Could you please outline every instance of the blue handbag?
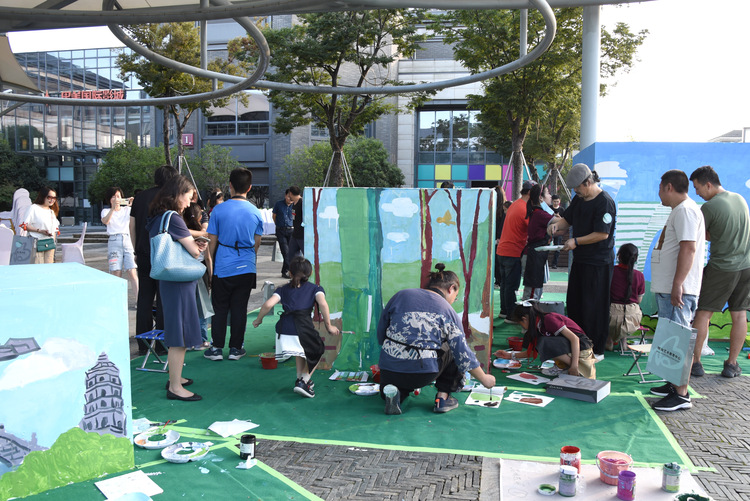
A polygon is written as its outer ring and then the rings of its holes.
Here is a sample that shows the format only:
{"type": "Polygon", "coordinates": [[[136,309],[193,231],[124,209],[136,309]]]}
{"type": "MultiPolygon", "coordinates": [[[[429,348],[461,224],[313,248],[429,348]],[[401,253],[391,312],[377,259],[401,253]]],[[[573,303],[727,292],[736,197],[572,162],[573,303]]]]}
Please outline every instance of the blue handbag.
{"type": "Polygon", "coordinates": [[[162,217],[159,233],[150,240],[151,262],[150,277],[156,280],[178,282],[192,282],[203,276],[206,271],[206,266],[191,255],[180,242],[174,241],[168,231],[168,227],[172,215],[177,213],[174,211],[166,211],[162,217]]]}

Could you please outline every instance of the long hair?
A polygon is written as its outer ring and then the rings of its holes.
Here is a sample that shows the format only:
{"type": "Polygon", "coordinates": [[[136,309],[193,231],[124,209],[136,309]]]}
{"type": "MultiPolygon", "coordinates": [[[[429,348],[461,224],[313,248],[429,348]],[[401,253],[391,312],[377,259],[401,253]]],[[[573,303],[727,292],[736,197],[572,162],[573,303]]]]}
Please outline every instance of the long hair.
{"type": "Polygon", "coordinates": [[[298,256],[293,258],[289,266],[289,270],[291,275],[291,279],[289,283],[292,287],[296,288],[305,282],[307,282],[312,273],[312,265],[310,261],[302,256],[298,256]]]}
{"type": "Polygon", "coordinates": [[[178,175],[167,180],[162,188],[158,191],[149,208],[149,215],[154,216],[169,210],[173,210],[179,212],[179,207],[177,203],[177,198],[195,189],[195,188],[188,178],[183,175],[178,175]]]}
{"type": "Polygon", "coordinates": [[[202,231],[203,229],[201,224],[202,210],[198,203],[191,203],[183,212],[182,216],[188,229],[198,231],[202,231]]]}
{"type": "Polygon", "coordinates": [[[530,190],[529,195],[529,199],[527,203],[526,219],[529,219],[531,215],[537,207],[541,207],[541,198],[543,187],[539,184],[535,184],[530,190]]]}
{"type": "Polygon", "coordinates": [[[528,317],[528,328],[525,334],[524,334],[522,346],[526,348],[530,346],[534,349],[536,349],[537,340],[539,335],[537,327],[537,320],[539,319],[543,322],[544,320],[545,312],[539,309],[537,302],[526,302],[517,304],[510,318],[514,321],[519,322],[524,317],[528,317]]]}
{"type": "Polygon", "coordinates": [[[622,299],[627,303],[631,295],[632,289],[632,283],[633,271],[638,258],[638,249],[634,244],[626,243],[619,248],[617,255],[618,263],[627,266],[627,287],[625,296],[622,299]]]}
{"type": "MultiPolygon", "coordinates": [[[[47,207],[46,203],[46,199],[49,193],[52,192],[58,193],[54,189],[48,186],[45,186],[39,190],[36,197],[34,201],[35,204],[45,207],[47,207]]],[[[50,208],[54,213],[56,218],[59,213],[59,205],[57,197],[54,203],[50,208]]]]}
{"type": "Polygon", "coordinates": [[[210,194],[207,206],[209,211],[210,212],[219,202],[220,199],[223,203],[224,197],[222,191],[218,188],[214,188],[210,194]]]}
{"type": "Polygon", "coordinates": [[[425,288],[436,288],[447,291],[452,285],[460,288],[460,283],[458,277],[454,272],[445,270],[445,264],[441,263],[437,263],[434,268],[438,271],[430,272],[428,282],[425,288]]]}

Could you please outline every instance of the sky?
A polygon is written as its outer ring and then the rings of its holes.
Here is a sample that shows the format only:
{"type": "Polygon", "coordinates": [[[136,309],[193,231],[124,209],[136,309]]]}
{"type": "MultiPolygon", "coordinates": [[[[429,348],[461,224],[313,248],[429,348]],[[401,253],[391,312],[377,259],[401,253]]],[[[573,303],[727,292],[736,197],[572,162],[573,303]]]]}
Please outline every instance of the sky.
{"type": "MultiPolygon", "coordinates": [[[[750,0],[654,0],[620,6],[603,6],[600,18],[603,26],[612,27],[619,21],[629,24],[633,32],[648,28],[650,33],[638,53],[638,61],[631,71],[606,81],[610,85],[608,95],[599,98],[597,141],[635,141],[704,142],[730,131],[750,126],[750,101],[747,97],[747,83],[750,79],[750,45],[745,35],[750,14],[750,0]]],[[[15,33],[8,34],[13,52],[22,52],[122,46],[106,27],[75,30],[15,33]]]]}

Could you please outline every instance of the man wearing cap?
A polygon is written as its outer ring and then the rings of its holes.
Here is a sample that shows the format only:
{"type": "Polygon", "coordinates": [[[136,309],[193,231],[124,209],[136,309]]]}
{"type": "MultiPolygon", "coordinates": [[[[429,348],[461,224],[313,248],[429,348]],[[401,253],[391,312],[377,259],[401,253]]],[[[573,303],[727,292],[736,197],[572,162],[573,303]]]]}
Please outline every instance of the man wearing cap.
{"type": "Polygon", "coordinates": [[[521,257],[527,242],[528,219],[526,219],[527,205],[530,190],[536,183],[530,180],[523,182],[520,198],[511,204],[506,213],[501,237],[497,247],[496,253],[499,257],[498,261],[502,278],[501,285],[501,305],[500,318],[505,318],[507,323],[516,323],[507,319],[514,311],[516,300],[516,294],[521,282],[521,272],[522,268],[521,257]]]}
{"type": "Polygon", "coordinates": [[[568,317],[574,320],[593,341],[595,354],[599,359],[603,358],[608,333],[610,300],[610,286],[614,263],[614,255],[613,251],[616,209],[613,199],[597,183],[599,178],[585,164],[579,163],[572,167],[566,179],[567,186],[575,191],[576,195],[563,213],[552,218],[548,225],[548,235],[553,236],[564,235],[572,226],[572,237],[566,241],[561,251],[573,251],[573,261],[570,270],[566,302],[568,317]]]}

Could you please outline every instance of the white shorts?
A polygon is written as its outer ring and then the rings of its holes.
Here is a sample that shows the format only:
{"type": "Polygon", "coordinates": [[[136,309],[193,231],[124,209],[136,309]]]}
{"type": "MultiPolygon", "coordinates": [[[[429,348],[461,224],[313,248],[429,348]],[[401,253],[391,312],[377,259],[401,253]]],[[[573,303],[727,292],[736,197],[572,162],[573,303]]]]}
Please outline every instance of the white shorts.
{"type": "Polygon", "coordinates": [[[128,270],[137,268],[134,257],[134,252],[129,235],[123,234],[110,235],[108,243],[108,254],[109,272],[115,271],[128,270]]]}

